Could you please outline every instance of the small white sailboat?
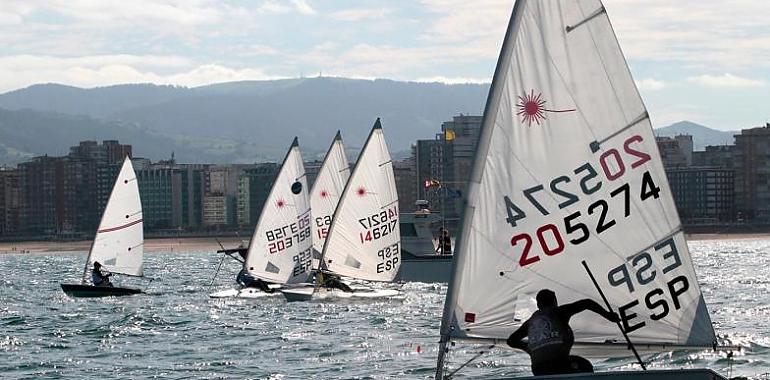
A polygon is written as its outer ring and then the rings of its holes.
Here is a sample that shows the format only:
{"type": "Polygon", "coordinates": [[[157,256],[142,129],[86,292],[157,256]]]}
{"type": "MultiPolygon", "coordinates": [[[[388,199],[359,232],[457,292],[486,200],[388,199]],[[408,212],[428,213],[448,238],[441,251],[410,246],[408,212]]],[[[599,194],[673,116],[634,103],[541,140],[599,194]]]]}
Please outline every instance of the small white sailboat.
{"type": "Polygon", "coordinates": [[[97,286],[87,283],[94,263],[99,262],[105,270],[111,273],[132,276],[143,276],[143,224],[142,209],[137,180],[130,158],[126,157],[114,185],[86,260],[82,279],[80,284],[61,284],[62,290],[67,294],[74,297],[86,297],[119,296],[141,293],[141,289],[109,286],[97,286]]]}
{"type": "MultiPolygon", "coordinates": [[[[622,321],[617,326],[587,313],[577,315],[569,322],[575,334],[573,352],[604,356],[632,356],[626,337],[641,352],[659,352],[680,349],[711,349],[717,342],[668,184],[646,109],[638,93],[603,6],[599,0],[518,0],[515,4],[488,97],[443,315],[436,379],[445,378],[445,357],[452,341],[501,343],[536,310],[534,295],[543,288],[553,290],[562,304],[588,297],[617,311],[622,321]]],[[[659,371],[561,375],[557,378],[660,378],[715,379],[722,378],[710,370],[659,371]]]]}
{"type": "MultiPolygon", "coordinates": [[[[392,165],[379,118],[377,119],[340,197],[339,203],[336,207],[321,255],[321,271],[333,275],[338,275],[368,281],[391,282],[395,277],[400,266],[400,237],[398,199],[392,165]]],[[[391,289],[375,289],[354,286],[351,292],[309,284],[310,285],[281,290],[288,300],[293,301],[332,298],[371,298],[390,297],[398,295],[399,291],[391,289]]]]}
{"type": "MultiPolygon", "coordinates": [[[[247,251],[243,266],[244,270],[255,279],[270,283],[269,288],[276,289],[287,284],[296,284],[306,282],[310,273],[312,258],[312,239],[310,207],[304,166],[296,137],[290,147],[260,215],[247,251]]],[[[267,292],[255,287],[242,287],[237,289],[231,289],[209,294],[213,298],[231,297],[248,298],[257,298],[280,295],[280,291],[267,292]]]]}
{"type": "Polygon", "coordinates": [[[331,222],[342,194],[350,176],[350,166],[344,148],[340,132],[338,131],[325,157],[310,194],[310,200],[312,220],[313,242],[313,268],[319,268],[319,260],[331,226],[331,222]]]}

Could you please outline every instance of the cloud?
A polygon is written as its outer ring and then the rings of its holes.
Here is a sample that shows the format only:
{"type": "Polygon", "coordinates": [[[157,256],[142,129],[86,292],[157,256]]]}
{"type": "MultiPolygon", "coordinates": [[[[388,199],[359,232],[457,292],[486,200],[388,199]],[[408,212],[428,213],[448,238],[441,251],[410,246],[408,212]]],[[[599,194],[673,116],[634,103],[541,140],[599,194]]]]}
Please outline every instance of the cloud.
{"type": "Polygon", "coordinates": [[[659,90],[664,88],[668,85],[663,81],[658,80],[651,78],[647,78],[645,79],[637,80],[636,85],[639,90],[651,90],[649,91],[659,90]]]}
{"type": "Polygon", "coordinates": [[[301,14],[308,15],[316,14],[316,11],[308,4],[303,0],[275,1],[277,0],[267,0],[257,9],[260,11],[270,13],[284,13],[297,12],[301,14]]]}
{"type": "Polygon", "coordinates": [[[360,21],[368,19],[377,19],[385,17],[393,11],[385,8],[377,8],[375,9],[350,9],[334,12],[330,14],[331,18],[336,20],[343,21],[353,22],[360,21]]]}
{"type": "Polygon", "coordinates": [[[729,73],[726,73],[722,75],[709,75],[707,74],[698,76],[688,77],[686,81],[708,87],[717,87],[721,88],[726,87],[730,87],[734,88],[741,87],[761,87],[765,85],[765,82],[758,80],[736,76],[729,73]]]}

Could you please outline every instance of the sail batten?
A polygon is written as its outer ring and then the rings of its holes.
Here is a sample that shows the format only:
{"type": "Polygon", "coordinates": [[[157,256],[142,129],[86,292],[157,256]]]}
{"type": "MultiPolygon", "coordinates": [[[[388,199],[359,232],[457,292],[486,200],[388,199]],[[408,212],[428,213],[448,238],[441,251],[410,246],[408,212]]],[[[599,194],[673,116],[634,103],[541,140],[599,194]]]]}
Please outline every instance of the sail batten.
{"type": "MultiPolygon", "coordinates": [[[[586,260],[612,305],[617,309],[630,339],[652,345],[710,347],[715,337],[660,158],[649,117],[618,44],[603,5],[599,0],[519,0],[515,4],[487,101],[448,293],[442,323],[442,341],[472,339],[503,340],[536,310],[534,295],[541,289],[554,290],[561,304],[584,298],[602,300],[579,262],[586,260]]],[[[617,326],[580,314],[571,321],[577,342],[625,341],[617,326]]]]}

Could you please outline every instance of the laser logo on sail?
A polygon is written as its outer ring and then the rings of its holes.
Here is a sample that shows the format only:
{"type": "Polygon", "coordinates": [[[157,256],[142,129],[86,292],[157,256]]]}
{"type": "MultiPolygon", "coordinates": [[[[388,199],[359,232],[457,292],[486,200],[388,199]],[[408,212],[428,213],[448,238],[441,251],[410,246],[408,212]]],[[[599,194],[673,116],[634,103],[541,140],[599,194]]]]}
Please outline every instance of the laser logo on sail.
{"type": "Polygon", "coordinates": [[[539,125],[543,121],[546,119],[546,112],[554,112],[558,113],[565,112],[572,112],[577,109],[556,110],[546,109],[546,102],[542,97],[542,93],[535,94],[534,90],[531,90],[530,94],[526,94],[518,97],[518,102],[516,106],[518,110],[517,115],[521,117],[521,122],[526,123],[529,127],[534,122],[539,125]]]}

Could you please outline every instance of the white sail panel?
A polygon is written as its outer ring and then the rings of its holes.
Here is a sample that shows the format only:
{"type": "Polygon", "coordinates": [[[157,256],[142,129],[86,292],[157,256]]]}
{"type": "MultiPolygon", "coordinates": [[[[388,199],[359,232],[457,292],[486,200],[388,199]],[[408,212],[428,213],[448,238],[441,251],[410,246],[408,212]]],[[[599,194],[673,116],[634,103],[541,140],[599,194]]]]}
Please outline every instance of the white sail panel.
{"type": "Polygon", "coordinates": [[[124,161],[107,203],[87,260],[86,271],[87,274],[94,262],[100,262],[107,271],[118,273],[137,276],[143,275],[143,219],[141,203],[137,180],[130,158],[127,157],[124,161]]]}
{"type": "Polygon", "coordinates": [[[329,232],[332,218],[350,174],[350,169],[340,133],[338,132],[326,156],[310,193],[310,202],[311,206],[314,256],[314,267],[318,267],[317,259],[320,255],[329,232]]]}
{"type": "Polygon", "coordinates": [[[262,210],[249,246],[245,266],[250,275],[266,281],[278,283],[290,283],[306,281],[311,268],[312,248],[310,209],[304,166],[296,137],[289,150],[262,210]]]}
{"type": "Polygon", "coordinates": [[[325,264],[328,269],[341,275],[374,281],[392,281],[400,266],[400,237],[398,199],[392,164],[379,119],[377,119],[350,177],[337,207],[322,255],[325,264]]]}
{"type": "MultiPolygon", "coordinates": [[[[536,309],[534,295],[543,288],[555,291],[560,304],[588,298],[604,303],[582,264],[585,260],[634,342],[710,347],[715,337],[692,264],[646,110],[636,88],[600,0],[519,0],[515,6],[488,100],[460,238],[442,326],[443,337],[505,339],[536,309]]],[[[576,342],[599,343],[624,341],[617,326],[587,312],[572,319],[576,342]]]]}

